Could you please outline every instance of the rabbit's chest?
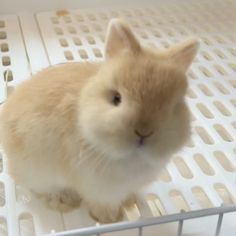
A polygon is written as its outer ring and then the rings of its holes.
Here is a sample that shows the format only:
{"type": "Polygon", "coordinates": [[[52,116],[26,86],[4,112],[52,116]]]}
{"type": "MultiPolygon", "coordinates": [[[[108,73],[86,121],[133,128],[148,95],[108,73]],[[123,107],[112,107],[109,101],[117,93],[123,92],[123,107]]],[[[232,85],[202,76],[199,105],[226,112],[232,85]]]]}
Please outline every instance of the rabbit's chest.
{"type": "Polygon", "coordinates": [[[106,199],[108,201],[111,199],[124,199],[130,194],[137,192],[144,186],[151,182],[155,177],[156,173],[156,169],[152,166],[146,163],[141,161],[133,160],[133,162],[126,162],[126,161],[118,163],[110,163],[103,172],[96,171],[92,172],[88,170],[83,172],[83,179],[86,180],[86,186],[84,182],[85,191],[93,194],[102,199],[106,199]]]}

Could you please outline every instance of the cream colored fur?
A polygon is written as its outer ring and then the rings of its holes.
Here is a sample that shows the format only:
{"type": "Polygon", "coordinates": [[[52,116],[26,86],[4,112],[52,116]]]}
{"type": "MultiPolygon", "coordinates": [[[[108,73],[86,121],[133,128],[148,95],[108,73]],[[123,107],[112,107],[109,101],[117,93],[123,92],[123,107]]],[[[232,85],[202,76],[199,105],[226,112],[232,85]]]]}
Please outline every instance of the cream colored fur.
{"type": "Polygon", "coordinates": [[[171,156],[182,147],[190,135],[190,121],[188,109],[184,99],[187,87],[186,71],[190,65],[197,51],[198,43],[195,39],[188,40],[167,50],[152,50],[143,48],[136,39],[127,24],[121,20],[111,20],[109,27],[106,44],[106,60],[100,64],[84,63],[75,63],[53,66],[38,73],[18,87],[9,98],[3,108],[1,115],[1,139],[8,158],[9,172],[18,184],[25,186],[40,195],[44,195],[51,202],[50,206],[63,211],[78,206],[80,197],[87,203],[92,216],[102,222],[117,221],[122,215],[120,208],[134,194],[154,180],[171,156]],[[139,138],[134,130],[144,134],[151,133],[150,137],[146,138],[143,145],[139,145],[139,138]],[[118,92],[121,96],[121,103],[116,106],[112,103],[114,95],[118,92]]]}

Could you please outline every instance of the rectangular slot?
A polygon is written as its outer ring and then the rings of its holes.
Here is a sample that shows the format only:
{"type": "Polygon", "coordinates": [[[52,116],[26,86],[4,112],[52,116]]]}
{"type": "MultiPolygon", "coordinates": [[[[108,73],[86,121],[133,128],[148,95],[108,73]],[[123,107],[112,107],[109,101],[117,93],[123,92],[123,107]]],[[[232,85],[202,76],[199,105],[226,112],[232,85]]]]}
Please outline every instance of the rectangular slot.
{"type": "Polygon", "coordinates": [[[216,191],[222,200],[225,204],[234,204],[235,202],[235,198],[233,198],[231,194],[223,183],[216,183],[218,184],[214,184],[214,187],[216,191]]]}
{"type": "Polygon", "coordinates": [[[206,159],[202,154],[198,153],[194,155],[194,159],[198,165],[201,169],[203,173],[209,176],[213,176],[215,173],[213,169],[210,165],[206,159]]]}
{"type": "Polygon", "coordinates": [[[183,159],[184,158],[179,157],[175,157],[173,160],[174,163],[181,175],[185,178],[189,179],[193,178],[193,175],[190,169],[187,165],[183,159]]]}
{"type": "Polygon", "coordinates": [[[187,211],[191,210],[190,209],[186,201],[181,193],[182,192],[180,192],[176,190],[171,190],[169,194],[170,197],[174,204],[176,208],[179,212],[182,210],[187,211]]]}
{"type": "Polygon", "coordinates": [[[228,142],[232,142],[234,140],[233,138],[223,126],[219,124],[215,124],[217,125],[214,125],[214,127],[217,132],[221,137],[224,141],[228,142]]]}
{"type": "Polygon", "coordinates": [[[196,186],[197,187],[193,187],[192,190],[193,193],[195,197],[199,203],[202,208],[209,208],[213,207],[213,205],[211,201],[209,199],[204,190],[200,187],[196,186]]]}
{"type": "Polygon", "coordinates": [[[204,143],[207,144],[211,145],[215,142],[214,141],[211,137],[203,127],[198,126],[196,127],[195,128],[195,129],[197,133],[204,143]]]}
{"type": "Polygon", "coordinates": [[[234,172],[236,171],[236,167],[227,157],[224,153],[225,152],[219,151],[214,151],[214,155],[217,160],[220,164],[225,170],[230,172],[234,172]]]}

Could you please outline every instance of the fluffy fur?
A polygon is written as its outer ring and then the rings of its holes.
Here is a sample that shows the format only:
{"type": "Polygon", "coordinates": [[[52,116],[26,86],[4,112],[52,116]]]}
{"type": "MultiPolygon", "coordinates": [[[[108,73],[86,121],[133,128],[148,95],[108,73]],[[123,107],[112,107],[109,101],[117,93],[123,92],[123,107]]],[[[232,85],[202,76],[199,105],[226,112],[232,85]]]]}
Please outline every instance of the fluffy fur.
{"type": "Polygon", "coordinates": [[[8,158],[9,173],[17,183],[27,187],[39,195],[44,195],[49,202],[51,207],[61,210],[66,210],[78,206],[80,197],[86,202],[93,217],[102,222],[109,222],[118,220],[122,215],[121,206],[132,198],[135,193],[155,179],[159,172],[168,161],[172,154],[182,147],[190,135],[190,121],[189,112],[184,99],[187,87],[186,71],[190,65],[197,51],[198,43],[194,38],[174,46],[167,50],[152,50],[143,48],[139,43],[125,22],[121,20],[111,20],[109,27],[106,44],[106,58],[102,64],[82,63],[63,64],[51,67],[40,72],[18,87],[9,98],[3,108],[1,115],[1,139],[8,158]],[[121,103],[117,105],[113,104],[114,95],[118,93],[121,97],[121,103]],[[147,136],[141,143],[137,131],[141,134],[147,136]]]}

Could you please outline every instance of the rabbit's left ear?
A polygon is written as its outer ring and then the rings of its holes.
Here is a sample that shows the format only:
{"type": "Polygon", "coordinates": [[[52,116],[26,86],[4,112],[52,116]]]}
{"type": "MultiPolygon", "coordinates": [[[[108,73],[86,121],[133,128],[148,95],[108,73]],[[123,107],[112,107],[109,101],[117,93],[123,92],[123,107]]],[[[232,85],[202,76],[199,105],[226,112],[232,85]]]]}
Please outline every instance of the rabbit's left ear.
{"type": "Polygon", "coordinates": [[[109,24],[106,39],[105,53],[106,57],[113,57],[125,50],[128,51],[136,53],[140,51],[141,47],[138,41],[125,21],[124,21],[120,19],[112,19],[109,24]]]}
{"type": "Polygon", "coordinates": [[[194,38],[191,38],[184,41],[173,46],[168,50],[168,54],[171,60],[181,68],[185,71],[187,71],[189,67],[192,63],[197,53],[199,46],[200,43],[198,39],[194,38]]]}

